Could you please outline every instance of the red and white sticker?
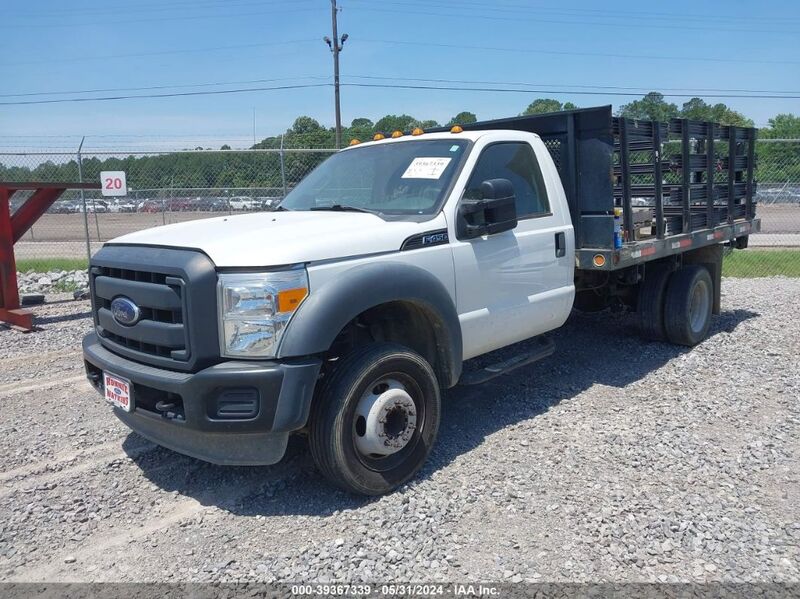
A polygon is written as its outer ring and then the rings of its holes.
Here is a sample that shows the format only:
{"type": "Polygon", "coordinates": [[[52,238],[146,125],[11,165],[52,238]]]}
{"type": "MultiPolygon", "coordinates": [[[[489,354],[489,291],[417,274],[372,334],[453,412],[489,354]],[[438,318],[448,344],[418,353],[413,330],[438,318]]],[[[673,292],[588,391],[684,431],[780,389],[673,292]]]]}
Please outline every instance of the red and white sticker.
{"type": "Polygon", "coordinates": [[[105,399],[114,406],[128,412],[132,411],[131,394],[131,385],[130,380],[105,372],[103,373],[104,381],[104,391],[105,399]]]}

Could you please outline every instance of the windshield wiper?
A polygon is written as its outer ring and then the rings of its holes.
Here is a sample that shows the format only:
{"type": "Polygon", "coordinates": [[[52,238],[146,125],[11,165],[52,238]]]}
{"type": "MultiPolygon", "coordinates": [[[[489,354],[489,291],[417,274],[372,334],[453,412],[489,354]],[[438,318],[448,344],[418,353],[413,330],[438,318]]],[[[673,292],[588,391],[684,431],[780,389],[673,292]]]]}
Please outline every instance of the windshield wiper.
{"type": "Polygon", "coordinates": [[[376,214],[376,212],[371,210],[354,206],[338,204],[335,204],[327,206],[314,206],[309,208],[309,210],[314,211],[329,211],[352,212],[359,212],[372,214],[376,214]]]}

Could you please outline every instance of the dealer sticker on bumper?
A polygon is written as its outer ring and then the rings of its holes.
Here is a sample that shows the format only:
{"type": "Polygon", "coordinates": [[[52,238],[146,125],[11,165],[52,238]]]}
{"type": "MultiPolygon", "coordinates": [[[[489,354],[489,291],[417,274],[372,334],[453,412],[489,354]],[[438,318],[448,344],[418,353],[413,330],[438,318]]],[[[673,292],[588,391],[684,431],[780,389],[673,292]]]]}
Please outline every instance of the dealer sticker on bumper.
{"type": "Polygon", "coordinates": [[[103,375],[105,399],[114,406],[128,412],[132,411],[131,384],[129,380],[104,371],[103,375]]]}

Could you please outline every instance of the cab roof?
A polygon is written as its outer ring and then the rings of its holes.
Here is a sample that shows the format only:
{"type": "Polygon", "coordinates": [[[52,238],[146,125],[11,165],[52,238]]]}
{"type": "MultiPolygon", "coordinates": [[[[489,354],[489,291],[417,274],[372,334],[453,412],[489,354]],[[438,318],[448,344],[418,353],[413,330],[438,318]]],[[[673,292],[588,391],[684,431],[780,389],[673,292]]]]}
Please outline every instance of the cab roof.
{"type": "MultiPolygon", "coordinates": [[[[344,147],[343,150],[373,145],[395,143],[414,140],[418,141],[433,140],[466,140],[474,142],[487,135],[506,134],[514,136],[518,136],[521,132],[517,130],[489,129],[491,130],[479,130],[463,131],[459,133],[441,132],[424,133],[419,135],[403,134],[401,137],[393,138],[387,135],[384,139],[378,140],[361,141],[351,146],[344,147]]],[[[530,133],[537,137],[538,135],[530,133]]]]}

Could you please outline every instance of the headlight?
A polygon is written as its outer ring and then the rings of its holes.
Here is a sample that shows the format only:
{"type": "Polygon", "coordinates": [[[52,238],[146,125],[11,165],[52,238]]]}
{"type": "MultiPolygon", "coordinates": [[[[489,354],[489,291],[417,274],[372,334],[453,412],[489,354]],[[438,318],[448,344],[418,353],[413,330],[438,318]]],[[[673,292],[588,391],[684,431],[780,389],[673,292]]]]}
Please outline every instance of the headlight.
{"type": "Polygon", "coordinates": [[[282,334],[293,314],[308,294],[308,280],[305,268],[265,273],[220,274],[218,285],[219,327],[222,356],[229,357],[264,358],[275,357],[282,334]]]}

